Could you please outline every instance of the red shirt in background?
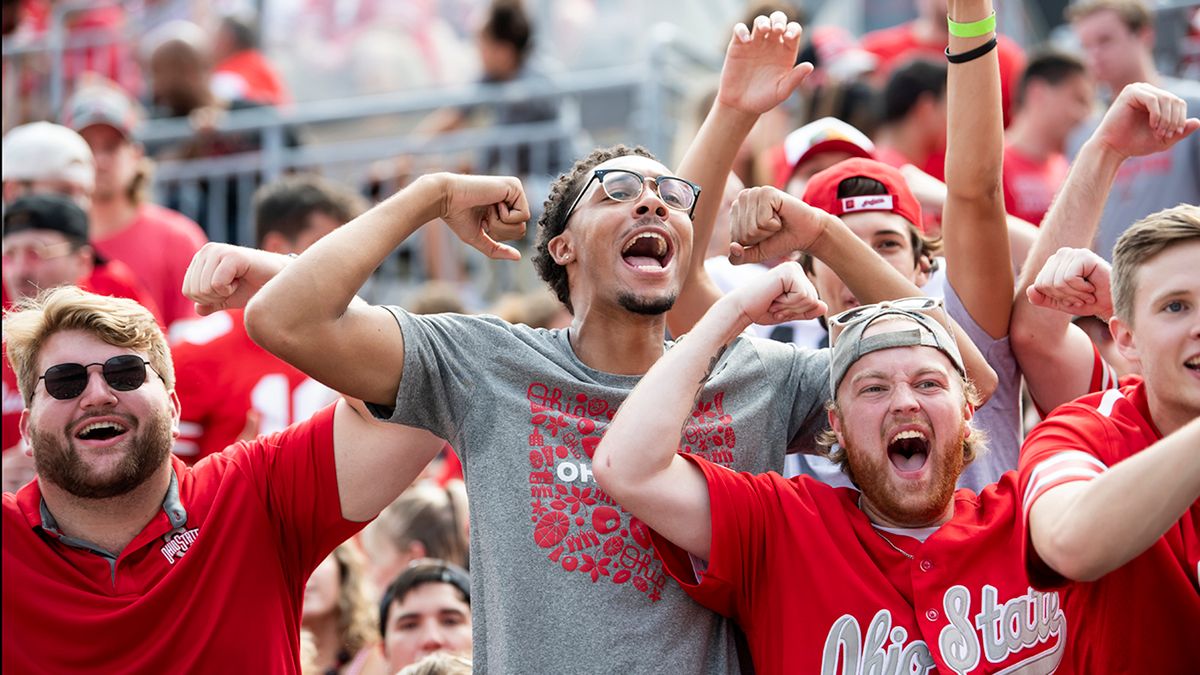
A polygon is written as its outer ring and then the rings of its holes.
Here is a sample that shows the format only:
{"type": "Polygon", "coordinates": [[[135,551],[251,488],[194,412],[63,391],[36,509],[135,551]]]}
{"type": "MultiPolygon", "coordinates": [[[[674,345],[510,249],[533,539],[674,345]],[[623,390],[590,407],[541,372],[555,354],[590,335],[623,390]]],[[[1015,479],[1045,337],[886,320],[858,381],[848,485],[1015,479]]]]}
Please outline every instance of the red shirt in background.
{"type": "Polygon", "coordinates": [[[283,81],[277,73],[274,67],[262,53],[256,50],[244,50],[228,57],[214,68],[214,77],[219,78],[224,77],[231,82],[237,82],[238,98],[268,105],[278,105],[290,102],[291,98],[283,81]]]}
{"type": "Polygon", "coordinates": [[[222,450],[243,437],[277,432],[294,423],[307,419],[338,397],[336,393],[261,348],[250,339],[245,330],[242,309],[216,313],[180,326],[180,340],[173,345],[172,353],[176,374],[176,391],[181,404],[180,435],[173,450],[189,464],[222,450]]]}
{"type": "Polygon", "coordinates": [[[342,518],[333,447],[333,405],[300,425],[213,456],[191,468],[173,457],[176,498],[169,489],[163,507],[116,559],[67,544],[42,517],[40,485],[36,481],[3,498],[3,668],[4,672],[193,673],[300,673],[300,618],[306,580],[336,546],[366,525],[342,518]],[[177,514],[174,526],[167,510],[177,514]]]}
{"type": "MultiPolygon", "coordinates": [[[[1200,619],[1200,500],[1148,549],[1120,568],[1091,583],[1067,583],[1062,593],[1068,628],[1068,660],[1078,673],[1153,673],[1165,675],[1195,673],[1196,662],[1190,644],[1194,644],[1200,619]]],[[[1060,407],[1031,431],[1021,450],[1019,472],[1025,518],[1034,502],[1046,491],[1068,482],[1090,480],[1162,439],[1150,416],[1144,382],[1134,378],[1132,384],[1088,395],[1060,407]]],[[[1034,587],[1056,588],[1066,581],[1046,565],[1026,539],[1026,560],[1034,587]]]]}
{"type": "MultiPolygon", "coordinates": [[[[932,43],[920,41],[915,33],[913,22],[865,34],[861,41],[861,48],[877,56],[876,77],[885,82],[894,67],[913,57],[945,58],[944,51],[948,45],[942,40],[932,43]]],[[[1005,127],[1010,123],[1013,90],[1019,80],[1024,68],[1024,54],[1018,45],[1006,36],[998,34],[998,54],[1001,83],[1001,91],[1005,127]]]]}
{"type": "Polygon", "coordinates": [[[1035,225],[1040,225],[1055,195],[1065,180],[1069,169],[1069,162],[1065,156],[1055,153],[1041,163],[1024,156],[1013,145],[1007,145],[1004,152],[1003,175],[1003,187],[1006,210],[1010,214],[1035,225]]]}
{"type": "Polygon", "coordinates": [[[207,241],[204,231],[193,221],[178,212],[153,204],[139,205],[134,223],[108,238],[93,238],[92,245],[105,258],[120,261],[132,269],[161,311],[164,324],[168,329],[175,321],[196,317],[194,303],[182,294],[182,283],[188,266],[193,256],[207,241]]]}

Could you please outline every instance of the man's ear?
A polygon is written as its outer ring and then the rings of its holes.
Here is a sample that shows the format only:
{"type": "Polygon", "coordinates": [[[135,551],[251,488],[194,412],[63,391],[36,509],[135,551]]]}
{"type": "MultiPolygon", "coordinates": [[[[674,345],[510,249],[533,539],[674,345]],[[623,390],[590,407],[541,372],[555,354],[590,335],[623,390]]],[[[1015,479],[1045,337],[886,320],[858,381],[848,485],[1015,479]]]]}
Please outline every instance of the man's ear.
{"type": "Polygon", "coordinates": [[[841,419],[836,408],[831,407],[827,411],[827,415],[830,426],[835,435],[840,446],[845,447],[845,442],[843,432],[841,419]]]}
{"type": "Polygon", "coordinates": [[[173,409],[172,420],[172,435],[175,439],[179,438],[180,434],[181,406],[178,396],[175,390],[171,390],[169,395],[173,409]]]}
{"type": "Polygon", "coordinates": [[[1141,359],[1132,328],[1124,321],[1116,316],[1109,319],[1109,329],[1119,353],[1127,360],[1140,366],[1141,359]]]}
{"type": "Polygon", "coordinates": [[[19,422],[19,426],[20,434],[25,446],[29,448],[33,447],[30,441],[29,426],[29,420],[30,412],[28,406],[21,411],[19,422]]]}
{"type": "Polygon", "coordinates": [[[565,265],[575,260],[573,242],[569,234],[565,232],[551,239],[548,243],[547,247],[550,254],[554,261],[560,265],[565,265]]]}

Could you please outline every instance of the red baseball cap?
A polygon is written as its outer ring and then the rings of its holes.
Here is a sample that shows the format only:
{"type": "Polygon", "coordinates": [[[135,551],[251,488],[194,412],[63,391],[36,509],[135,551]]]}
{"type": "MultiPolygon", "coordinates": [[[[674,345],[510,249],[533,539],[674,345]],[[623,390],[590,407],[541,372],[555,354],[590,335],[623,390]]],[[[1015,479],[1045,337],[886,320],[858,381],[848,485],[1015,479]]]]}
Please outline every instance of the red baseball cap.
{"type": "Polygon", "coordinates": [[[807,184],[803,199],[807,203],[837,216],[862,211],[882,211],[895,213],[903,217],[920,230],[924,232],[924,224],[920,205],[901,173],[895,168],[873,159],[853,158],[841,162],[814,175],[807,184]],[[838,198],[838,187],[843,181],[857,177],[873,178],[884,186],[885,192],[881,194],[838,198]]]}

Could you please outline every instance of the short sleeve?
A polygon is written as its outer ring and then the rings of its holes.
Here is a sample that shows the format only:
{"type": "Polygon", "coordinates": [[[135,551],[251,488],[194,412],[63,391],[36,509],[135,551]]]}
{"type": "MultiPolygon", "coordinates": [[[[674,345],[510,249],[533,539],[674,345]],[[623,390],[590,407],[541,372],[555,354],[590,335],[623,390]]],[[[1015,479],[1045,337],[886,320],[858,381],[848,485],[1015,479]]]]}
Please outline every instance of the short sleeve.
{"type": "Polygon", "coordinates": [[[270,522],[277,528],[281,550],[281,561],[301,578],[305,578],[334,548],[367,524],[342,518],[334,449],[333,421],[336,403],[316,413],[309,419],[276,433],[239,446],[229,454],[234,462],[246,469],[264,499],[270,522]]]}
{"type": "Polygon", "coordinates": [[[1020,516],[1026,532],[1023,542],[1026,568],[1032,584],[1041,589],[1055,588],[1066,581],[1041,560],[1033,546],[1029,533],[1029,514],[1033,504],[1049,490],[1067,483],[1091,480],[1108,468],[1092,449],[1107,443],[1105,430],[1086,411],[1068,407],[1039,424],[1031,431],[1022,448],[1019,469],[1020,516]]]}
{"type": "Polygon", "coordinates": [[[717,613],[734,618],[749,616],[753,591],[766,563],[768,538],[780,530],[772,525],[779,516],[777,480],[782,480],[775,474],[754,475],[736,472],[693,455],[681,455],[702,471],[708,485],[712,523],[712,535],[709,561],[697,561],[687,552],[652,531],[652,540],[666,570],[695,601],[717,613]]]}
{"type": "Polygon", "coordinates": [[[461,315],[452,314],[414,315],[398,307],[386,307],[396,319],[404,340],[404,369],[394,408],[368,403],[368,409],[377,417],[393,422],[425,429],[459,447],[458,430],[462,427],[462,418],[470,408],[472,395],[478,381],[487,376],[481,371],[489,351],[501,348],[503,330],[498,327],[493,332],[479,329],[492,323],[461,315]]]}
{"type": "Polygon", "coordinates": [[[788,452],[815,452],[818,445],[817,437],[827,426],[826,406],[829,399],[830,349],[807,349],[791,344],[765,340],[754,340],[762,363],[763,371],[769,375],[776,373],[787,373],[787,378],[774,393],[782,404],[790,404],[784,412],[787,416],[788,452]],[[787,393],[792,393],[794,397],[788,398],[787,393]]]}

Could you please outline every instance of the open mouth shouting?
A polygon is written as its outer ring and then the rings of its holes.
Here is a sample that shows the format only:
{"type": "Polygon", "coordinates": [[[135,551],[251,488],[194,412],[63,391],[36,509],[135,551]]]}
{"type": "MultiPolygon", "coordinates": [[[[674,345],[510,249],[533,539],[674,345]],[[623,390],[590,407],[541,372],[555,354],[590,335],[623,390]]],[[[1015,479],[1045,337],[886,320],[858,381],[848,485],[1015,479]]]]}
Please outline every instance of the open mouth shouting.
{"type": "Polygon", "coordinates": [[[130,430],[130,426],[118,418],[110,417],[91,418],[77,426],[73,436],[76,440],[81,441],[90,446],[101,447],[109,445],[126,436],[130,430]]]}
{"type": "Polygon", "coordinates": [[[894,434],[887,444],[887,451],[889,462],[902,474],[914,474],[920,471],[926,466],[930,452],[930,441],[928,436],[923,430],[912,428],[906,428],[894,434]]]}
{"type": "Polygon", "coordinates": [[[674,251],[669,239],[658,230],[640,230],[632,235],[622,246],[621,255],[627,265],[641,271],[652,272],[663,270],[668,266],[674,256],[674,251]]]}

